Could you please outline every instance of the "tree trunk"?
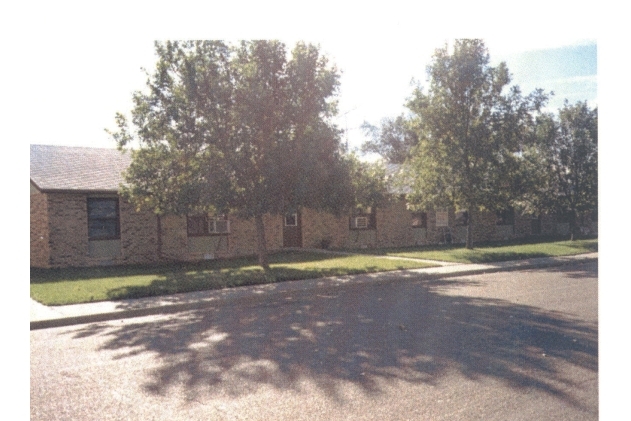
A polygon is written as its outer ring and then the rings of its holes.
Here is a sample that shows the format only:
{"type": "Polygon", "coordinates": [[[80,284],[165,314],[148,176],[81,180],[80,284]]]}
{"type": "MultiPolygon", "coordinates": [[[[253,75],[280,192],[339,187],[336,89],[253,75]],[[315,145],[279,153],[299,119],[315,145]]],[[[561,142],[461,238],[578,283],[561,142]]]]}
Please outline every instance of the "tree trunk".
{"type": "Polygon", "coordinates": [[[577,213],[573,212],[570,214],[569,221],[570,237],[570,241],[573,241],[577,239],[578,233],[578,227],[576,214],[577,213]]]}
{"type": "Polygon", "coordinates": [[[466,245],[466,249],[473,249],[473,214],[472,210],[468,210],[468,219],[467,228],[466,245]]]}
{"type": "Polygon", "coordinates": [[[266,271],[270,270],[267,254],[264,223],[262,215],[255,215],[255,222],[257,234],[258,261],[259,265],[266,271]]]}

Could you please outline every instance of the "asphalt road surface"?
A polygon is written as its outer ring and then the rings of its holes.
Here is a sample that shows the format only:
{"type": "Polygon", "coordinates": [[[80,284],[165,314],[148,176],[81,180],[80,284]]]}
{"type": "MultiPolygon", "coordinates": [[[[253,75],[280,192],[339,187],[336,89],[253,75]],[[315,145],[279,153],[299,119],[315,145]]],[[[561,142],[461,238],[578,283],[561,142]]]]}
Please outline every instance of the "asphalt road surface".
{"type": "Polygon", "coordinates": [[[369,285],[349,285],[324,290],[295,292],[249,299],[238,304],[165,315],[31,331],[31,420],[504,420],[598,420],[598,301],[597,262],[537,270],[510,272],[428,281],[406,281],[369,285]]]}

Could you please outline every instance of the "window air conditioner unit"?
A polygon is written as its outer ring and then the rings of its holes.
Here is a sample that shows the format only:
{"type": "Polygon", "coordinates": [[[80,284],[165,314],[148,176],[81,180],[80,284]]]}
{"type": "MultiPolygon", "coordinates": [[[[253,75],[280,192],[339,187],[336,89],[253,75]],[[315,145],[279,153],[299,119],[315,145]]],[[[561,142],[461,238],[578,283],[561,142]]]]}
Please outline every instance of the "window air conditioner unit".
{"type": "Polygon", "coordinates": [[[368,217],[355,217],[354,220],[354,228],[363,229],[368,228],[368,217]]]}

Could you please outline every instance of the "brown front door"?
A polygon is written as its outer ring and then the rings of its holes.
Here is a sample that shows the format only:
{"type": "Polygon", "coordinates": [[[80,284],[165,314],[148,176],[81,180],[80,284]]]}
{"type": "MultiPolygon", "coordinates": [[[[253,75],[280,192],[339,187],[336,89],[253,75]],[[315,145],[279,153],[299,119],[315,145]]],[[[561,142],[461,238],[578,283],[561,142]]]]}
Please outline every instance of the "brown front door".
{"type": "Polygon", "coordinates": [[[301,219],[301,216],[299,212],[295,213],[292,213],[285,215],[283,223],[283,247],[302,247],[301,219]]]}

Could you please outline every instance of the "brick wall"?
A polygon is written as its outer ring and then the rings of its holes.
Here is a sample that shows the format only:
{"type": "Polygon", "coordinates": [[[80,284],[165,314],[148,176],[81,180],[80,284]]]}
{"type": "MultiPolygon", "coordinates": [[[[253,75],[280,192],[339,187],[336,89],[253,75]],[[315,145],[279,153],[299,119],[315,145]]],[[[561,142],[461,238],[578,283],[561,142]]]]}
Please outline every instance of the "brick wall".
{"type": "MultiPolygon", "coordinates": [[[[253,255],[257,253],[257,236],[255,223],[253,219],[243,220],[245,219],[231,218],[230,251],[232,255],[244,256],[245,255],[253,255]]],[[[283,238],[282,230],[283,222],[283,217],[278,215],[265,215],[264,218],[266,245],[268,251],[273,251],[282,248],[283,238]]]]}
{"type": "Polygon", "coordinates": [[[344,215],[337,217],[329,213],[317,211],[310,209],[302,209],[302,229],[303,247],[308,248],[324,248],[323,246],[327,246],[326,248],[341,248],[345,247],[349,233],[349,223],[348,216],[344,215]]]}
{"type": "Polygon", "coordinates": [[[529,216],[522,216],[515,214],[514,237],[517,238],[521,238],[526,237],[531,235],[532,225],[532,218],[529,216]]]}
{"type": "Polygon", "coordinates": [[[412,212],[408,210],[404,201],[400,200],[393,200],[389,207],[377,210],[376,216],[377,220],[377,247],[384,247],[413,246],[415,243],[415,230],[412,226],[412,212]]]}
{"type": "Polygon", "coordinates": [[[556,218],[552,215],[542,215],[541,218],[541,225],[542,229],[541,231],[542,235],[550,235],[555,234],[556,224],[556,218]]]}
{"type": "Polygon", "coordinates": [[[30,267],[49,267],[50,261],[49,230],[48,227],[48,214],[47,197],[44,193],[35,192],[30,195],[30,267]]]}
{"type": "MultiPolygon", "coordinates": [[[[45,194],[31,191],[31,267],[83,266],[114,264],[150,263],[165,260],[178,261],[253,255],[257,253],[256,231],[254,221],[230,217],[230,234],[225,236],[188,238],[186,216],[163,216],[160,221],[161,246],[158,239],[158,218],[150,212],[137,212],[127,203],[120,199],[120,241],[113,249],[115,255],[100,257],[91,256],[88,238],[87,203],[88,194],[45,194]]],[[[403,200],[395,200],[386,208],[376,210],[376,229],[362,230],[350,230],[348,215],[337,216],[308,209],[302,209],[302,242],[304,248],[345,248],[400,247],[444,243],[449,233],[453,243],[462,243],[466,240],[467,226],[456,226],[455,210],[449,210],[449,228],[436,227],[436,211],[427,211],[427,228],[412,228],[412,212],[408,210],[403,200]]],[[[488,212],[476,212],[474,216],[474,243],[531,236],[531,219],[515,215],[515,224],[508,226],[496,226],[496,214],[488,212]]],[[[266,215],[264,219],[268,252],[283,249],[283,216],[266,215]]],[[[541,219],[541,235],[554,234],[558,229],[554,216],[544,215],[541,219]]]]}
{"type": "MultiPolygon", "coordinates": [[[[303,246],[307,248],[321,248],[323,238],[331,248],[349,248],[404,247],[419,245],[441,244],[450,241],[456,243],[465,243],[468,227],[464,225],[457,225],[455,209],[448,210],[448,227],[436,227],[437,218],[436,211],[427,211],[427,228],[412,228],[412,212],[407,209],[406,203],[402,200],[394,200],[388,207],[376,209],[376,229],[358,230],[349,229],[348,216],[336,217],[332,215],[307,209],[303,209],[303,246]]],[[[492,241],[529,235],[530,231],[530,221],[525,218],[516,217],[515,225],[497,226],[495,213],[478,211],[475,215],[474,242],[492,241]]]]}
{"type": "Polygon", "coordinates": [[[50,263],[52,267],[63,266],[84,266],[89,264],[88,243],[87,197],[83,195],[69,194],[48,194],[48,209],[50,236],[50,263]]]}
{"type": "MultiPolygon", "coordinates": [[[[187,220],[185,216],[168,215],[161,218],[162,245],[162,256],[168,260],[182,260],[186,261],[199,260],[206,258],[216,258],[255,255],[257,251],[257,236],[254,220],[245,220],[230,216],[230,231],[228,235],[189,238],[187,232],[187,220]]],[[[266,240],[267,251],[274,251],[282,248],[282,216],[265,215],[264,220],[266,240]]]]}
{"type": "Polygon", "coordinates": [[[120,218],[120,241],[119,253],[117,255],[98,258],[90,255],[88,235],[87,200],[88,194],[71,194],[51,193],[45,195],[47,200],[50,257],[49,261],[51,267],[76,266],[89,266],[107,264],[124,264],[153,262],[157,260],[157,231],[156,218],[151,212],[136,212],[128,203],[119,200],[120,218]]]}
{"type": "Polygon", "coordinates": [[[453,236],[457,231],[463,243],[466,233],[466,227],[454,227],[455,221],[455,214],[453,210],[449,211],[449,228],[436,227],[436,212],[432,211],[428,212],[427,228],[412,228],[412,212],[407,209],[406,203],[402,200],[394,200],[388,207],[376,209],[376,229],[356,230],[349,229],[349,215],[336,217],[332,215],[303,208],[303,246],[310,248],[321,248],[322,240],[326,239],[330,247],[337,248],[404,247],[418,245],[444,243],[450,232],[453,236]]]}
{"type": "Polygon", "coordinates": [[[188,249],[187,228],[186,218],[181,216],[166,215],[161,217],[161,230],[162,242],[161,246],[162,254],[162,258],[169,260],[187,260],[188,249]]]}
{"type": "Polygon", "coordinates": [[[121,200],[119,205],[120,211],[121,249],[120,259],[115,263],[148,263],[158,261],[158,238],[157,217],[152,212],[146,211],[138,212],[127,202],[121,200]]]}

